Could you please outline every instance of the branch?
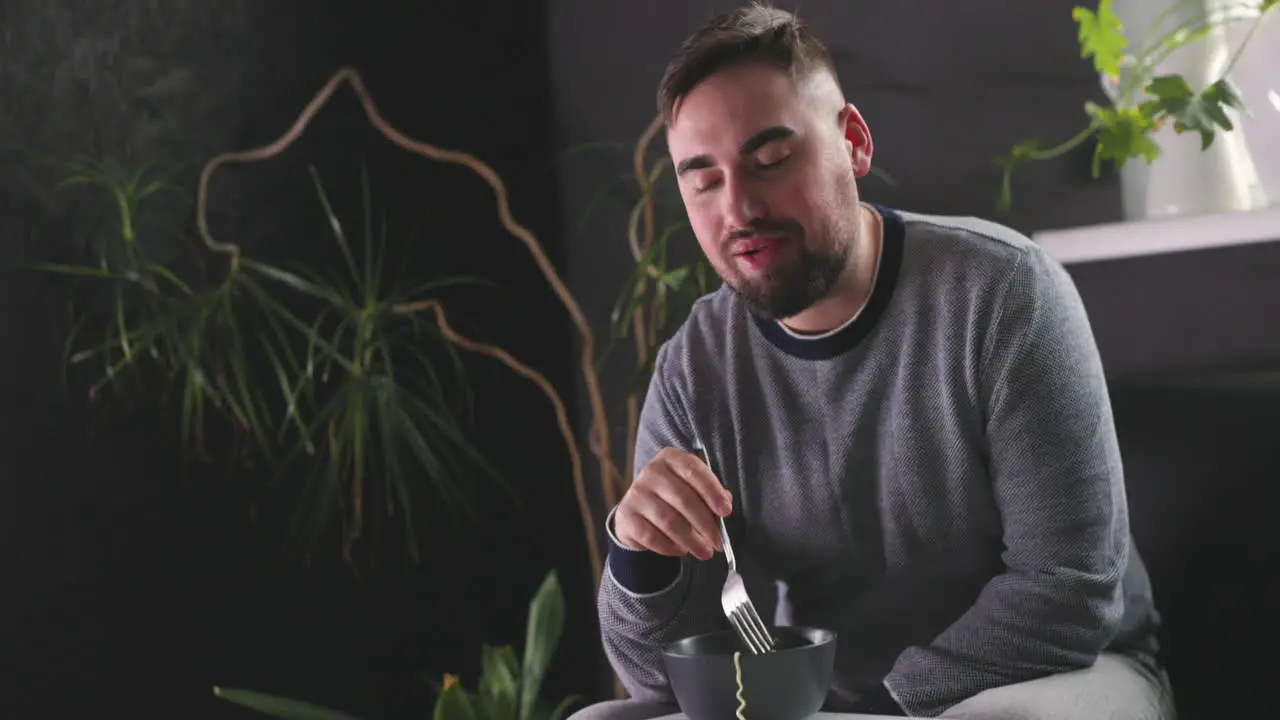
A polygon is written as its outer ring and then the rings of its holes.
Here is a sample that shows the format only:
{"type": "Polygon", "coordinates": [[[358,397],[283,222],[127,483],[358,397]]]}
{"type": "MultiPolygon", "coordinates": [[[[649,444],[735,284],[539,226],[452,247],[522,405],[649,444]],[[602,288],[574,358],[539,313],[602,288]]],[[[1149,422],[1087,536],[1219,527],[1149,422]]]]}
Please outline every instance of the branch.
{"type": "Polygon", "coordinates": [[[602,563],[592,513],[587,495],[580,453],[577,448],[575,436],[562,398],[547,378],[519,360],[500,347],[471,340],[457,333],[448,323],[443,306],[436,300],[425,300],[394,307],[393,312],[406,315],[429,310],[434,313],[437,327],[446,340],[466,350],[491,357],[532,382],[541,389],[553,406],[558,425],[571,458],[573,482],[583,525],[586,532],[587,547],[596,585],[601,581],[602,563]]]}
{"type": "MultiPolygon", "coordinates": [[[[536,237],[513,219],[509,208],[507,187],[495,171],[482,161],[467,153],[439,148],[410,138],[386,121],[379,112],[357,71],[352,68],[343,68],[333,75],[307,105],[287,132],[270,144],[249,150],[223,153],[214,157],[203,167],[197,193],[197,226],[204,243],[214,252],[231,255],[233,265],[237,263],[241,250],[236,244],[215,241],[208,227],[206,211],[208,181],[215,169],[226,163],[252,163],[277,156],[295,142],[344,80],[357,95],[371,124],[387,139],[400,148],[436,161],[465,166],[486,181],[495,193],[500,222],[507,231],[525,244],[545,278],[570,315],[582,339],[581,364],[592,415],[592,426],[588,435],[589,445],[600,466],[603,497],[607,508],[616,505],[618,498],[618,470],[612,461],[608,432],[608,420],[598,375],[595,371],[596,339],[583,311],[559,276],[536,237]]],[[[581,456],[569,432],[565,444],[576,468],[581,466],[581,456]]],[[[519,368],[529,370],[503,351],[504,362],[527,378],[537,380],[519,368]]],[[[591,540],[590,547],[595,548],[595,533],[589,511],[585,510],[583,520],[591,540]]],[[[559,416],[564,405],[550,385],[542,388],[553,398],[559,416]]],[[[601,564],[597,550],[592,557],[593,571],[599,581],[601,564]]],[[[407,306],[394,308],[398,312],[409,311],[407,306]]],[[[476,345],[496,352],[501,349],[476,345]]],[[[437,312],[438,323],[444,317],[437,312]]]]}
{"type": "MultiPolygon", "coordinates": [[[[655,203],[651,187],[650,172],[646,169],[645,161],[649,145],[663,126],[662,114],[657,114],[651,121],[638,140],[633,151],[633,172],[643,199],[643,243],[639,242],[635,232],[636,213],[632,212],[632,221],[628,231],[628,240],[634,259],[642,263],[653,242],[655,234],[655,203]]],[[[639,392],[631,390],[626,399],[626,478],[634,477],[636,471],[634,454],[635,440],[638,429],[640,406],[639,392]]],[[[642,366],[652,348],[648,342],[649,333],[646,329],[644,307],[637,307],[633,314],[633,330],[637,366],[642,366]]],[[[648,277],[641,275],[633,292],[643,294],[648,277]]],[[[647,276],[654,277],[660,274],[650,264],[647,269],[647,276]]]]}
{"type": "MultiPolygon", "coordinates": [[[[633,150],[633,172],[642,194],[648,193],[650,186],[649,173],[645,163],[648,147],[663,125],[662,115],[656,115],[639,138],[633,150]]],[[[654,230],[655,219],[653,198],[649,195],[644,204],[644,216],[646,241],[651,240],[654,230]]],[[[647,247],[641,247],[635,240],[634,236],[630,236],[629,240],[633,257],[639,263],[647,247]]]]}

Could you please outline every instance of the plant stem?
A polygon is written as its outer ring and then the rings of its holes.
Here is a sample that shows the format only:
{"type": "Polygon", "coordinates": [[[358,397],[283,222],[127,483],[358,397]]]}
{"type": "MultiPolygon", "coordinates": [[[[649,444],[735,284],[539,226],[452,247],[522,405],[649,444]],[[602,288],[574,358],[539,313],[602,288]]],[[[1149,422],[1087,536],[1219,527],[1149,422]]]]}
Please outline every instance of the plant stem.
{"type": "Polygon", "coordinates": [[[1083,129],[1074,136],[1054,147],[1042,150],[1024,150],[1020,151],[1022,157],[1033,160],[1047,160],[1061,155],[1077,147],[1090,137],[1096,131],[1096,125],[1091,122],[1087,127],[1083,129]]]}
{"type": "MultiPolygon", "coordinates": [[[[1137,56],[1145,56],[1152,48],[1151,40],[1161,24],[1184,6],[1203,6],[1204,0],[1180,0],[1168,6],[1158,14],[1146,32],[1137,49],[1137,56]]],[[[1159,44],[1163,44],[1177,29],[1162,36],[1159,44]]]]}
{"type": "MultiPolygon", "coordinates": [[[[646,171],[645,162],[648,146],[661,128],[663,123],[661,115],[656,115],[645,129],[635,145],[633,156],[633,173],[643,195],[648,195],[652,182],[656,179],[657,167],[652,171],[646,171]],[[652,172],[654,177],[649,177],[652,172]]],[[[654,208],[652,202],[646,202],[644,213],[645,228],[644,232],[647,239],[652,239],[655,228],[654,208]]],[[[646,248],[641,248],[631,236],[631,249],[634,258],[637,262],[641,260],[646,248]]]]}
{"type": "MultiPolygon", "coordinates": [[[[644,225],[642,243],[636,239],[634,211],[628,230],[628,242],[636,262],[645,262],[655,237],[656,229],[653,185],[657,180],[663,166],[661,161],[651,170],[646,171],[645,161],[649,145],[663,126],[662,114],[656,114],[635,144],[633,155],[633,172],[641,193],[644,225]]],[[[636,391],[629,391],[626,401],[625,438],[625,484],[629,484],[636,472],[634,452],[640,406],[640,400],[636,391]]],[[[648,339],[643,308],[638,306],[633,314],[633,332],[637,366],[643,365],[652,349],[648,339]]],[[[647,273],[639,277],[633,292],[643,293],[649,280],[647,273]]]]}
{"type": "Polygon", "coordinates": [[[1221,73],[1221,77],[1225,79],[1229,76],[1262,24],[1266,19],[1266,13],[1259,12],[1246,35],[1240,44],[1233,53],[1226,67],[1221,73]]]}
{"type": "Polygon", "coordinates": [[[548,379],[543,375],[519,360],[501,347],[472,340],[456,332],[448,322],[443,305],[435,300],[425,300],[394,307],[394,313],[407,315],[427,311],[433,312],[438,330],[449,342],[471,352],[491,357],[532,382],[541,389],[553,406],[558,426],[570,456],[572,478],[584,530],[594,581],[597,587],[601,580],[602,560],[596,535],[592,512],[587,495],[581,457],[565,403],[548,379]]]}
{"type": "MultiPolygon", "coordinates": [[[[1257,6],[1246,2],[1219,7],[1182,21],[1150,47],[1145,45],[1134,59],[1134,70],[1122,85],[1118,93],[1121,100],[1138,87],[1138,80],[1143,85],[1157,66],[1176,51],[1186,45],[1187,41],[1171,42],[1171,38],[1181,33],[1194,37],[1214,28],[1233,21],[1245,20],[1239,13],[1258,10],[1257,6]]],[[[1248,35],[1233,55],[1221,77],[1226,77],[1255,33],[1264,16],[1258,13],[1248,35]]]]}

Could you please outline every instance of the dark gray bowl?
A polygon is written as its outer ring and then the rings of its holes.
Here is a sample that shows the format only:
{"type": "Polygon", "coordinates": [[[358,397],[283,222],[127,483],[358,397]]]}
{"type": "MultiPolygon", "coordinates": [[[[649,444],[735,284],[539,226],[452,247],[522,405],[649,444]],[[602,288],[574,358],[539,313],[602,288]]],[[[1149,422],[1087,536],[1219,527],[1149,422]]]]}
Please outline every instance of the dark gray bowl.
{"type": "Polygon", "coordinates": [[[733,631],[714,632],[674,641],[664,648],[664,661],[672,689],[681,710],[691,720],[734,720],[739,705],[733,653],[740,650],[743,696],[746,702],[744,716],[753,720],[804,720],[816,714],[824,703],[833,674],[837,634],[829,630],[795,626],[774,628],[778,650],[762,655],[750,655],[733,631]]]}

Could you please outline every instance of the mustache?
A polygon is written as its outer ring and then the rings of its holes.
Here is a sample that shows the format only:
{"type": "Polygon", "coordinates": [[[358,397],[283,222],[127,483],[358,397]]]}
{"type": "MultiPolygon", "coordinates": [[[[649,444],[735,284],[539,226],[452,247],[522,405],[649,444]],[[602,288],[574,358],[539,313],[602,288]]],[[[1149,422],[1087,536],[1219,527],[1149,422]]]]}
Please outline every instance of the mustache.
{"type": "Polygon", "coordinates": [[[728,234],[725,239],[726,245],[742,238],[760,235],[776,235],[781,234],[798,236],[802,234],[802,230],[796,222],[782,220],[762,220],[733,231],[728,234]]]}

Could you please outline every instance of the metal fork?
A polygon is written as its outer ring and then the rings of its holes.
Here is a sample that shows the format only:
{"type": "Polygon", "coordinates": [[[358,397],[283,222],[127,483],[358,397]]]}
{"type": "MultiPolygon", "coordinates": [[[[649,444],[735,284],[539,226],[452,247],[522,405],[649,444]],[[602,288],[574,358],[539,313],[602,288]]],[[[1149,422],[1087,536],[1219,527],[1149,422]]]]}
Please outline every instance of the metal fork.
{"type": "MultiPolygon", "coordinates": [[[[738,573],[735,557],[727,531],[723,517],[719,517],[719,530],[721,541],[728,566],[728,571],[721,595],[722,609],[739,636],[752,654],[762,654],[774,651],[775,641],[754,606],[747,592],[742,576],[738,573]]],[[[700,438],[695,437],[695,449],[700,452],[705,463],[714,472],[705,447],[700,438]]]]}

